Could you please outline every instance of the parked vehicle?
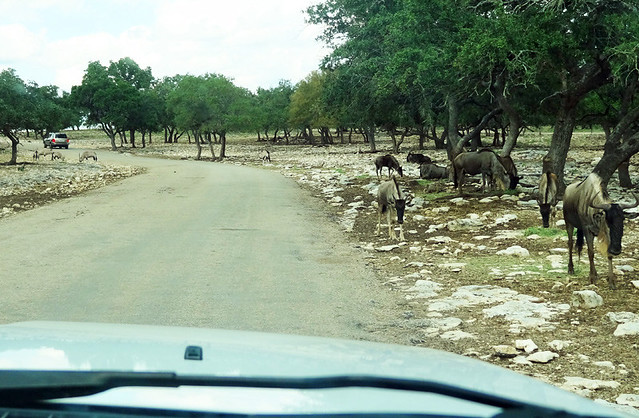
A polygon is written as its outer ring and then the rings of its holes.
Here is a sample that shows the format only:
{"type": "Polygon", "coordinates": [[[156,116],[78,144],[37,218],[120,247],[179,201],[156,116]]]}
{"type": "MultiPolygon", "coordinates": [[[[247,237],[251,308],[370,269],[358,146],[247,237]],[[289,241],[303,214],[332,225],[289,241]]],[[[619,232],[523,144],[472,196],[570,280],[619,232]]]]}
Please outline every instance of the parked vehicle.
{"type": "Polygon", "coordinates": [[[49,147],[52,149],[55,147],[69,149],[69,139],[65,133],[51,133],[43,139],[44,146],[45,148],[49,147]]]}

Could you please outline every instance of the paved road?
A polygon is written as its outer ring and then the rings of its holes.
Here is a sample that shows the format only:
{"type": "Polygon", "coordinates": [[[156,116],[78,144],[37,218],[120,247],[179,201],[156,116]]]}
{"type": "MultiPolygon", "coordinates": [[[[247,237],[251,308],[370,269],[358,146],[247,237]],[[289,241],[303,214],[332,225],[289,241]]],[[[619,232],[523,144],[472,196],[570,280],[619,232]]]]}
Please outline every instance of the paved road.
{"type": "Polygon", "coordinates": [[[115,322],[229,328],[369,339],[378,339],[366,331],[384,316],[383,312],[392,302],[361,260],[361,255],[344,242],[336,226],[326,220],[317,202],[292,181],[270,171],[208,162],[182,161],[143,158],[102,152],[101,161],[109,160],[147,167],[146,173],[88,193],[0,220],[1,264],[0,323],[34,319],[115,322]]]}

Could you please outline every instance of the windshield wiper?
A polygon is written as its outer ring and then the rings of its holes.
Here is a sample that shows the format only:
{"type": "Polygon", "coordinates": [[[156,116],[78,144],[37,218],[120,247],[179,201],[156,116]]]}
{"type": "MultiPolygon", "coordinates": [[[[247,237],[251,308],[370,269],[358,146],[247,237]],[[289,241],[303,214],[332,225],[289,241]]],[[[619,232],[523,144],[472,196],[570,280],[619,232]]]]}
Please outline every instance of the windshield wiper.
{"type": "Polygon", "coordinates": [[[504,412],[501,416],[508,416],[512,413],[518,416],[538,416],[570,417],[579,416],[554,409],[436,382],[363,375],[353,375],[303,378],[243,377],[183,375],[167,372],[53,371],[39,371],[18,370],[14,371],[0,371],[0,405],[26,405],[48,400],[92,395],[111,389],[121,387],[173,387],[186,386],[297,389],[329,389],[353,387],[411,391],[437,394],[490,406],[501,408],[504,412]]]}

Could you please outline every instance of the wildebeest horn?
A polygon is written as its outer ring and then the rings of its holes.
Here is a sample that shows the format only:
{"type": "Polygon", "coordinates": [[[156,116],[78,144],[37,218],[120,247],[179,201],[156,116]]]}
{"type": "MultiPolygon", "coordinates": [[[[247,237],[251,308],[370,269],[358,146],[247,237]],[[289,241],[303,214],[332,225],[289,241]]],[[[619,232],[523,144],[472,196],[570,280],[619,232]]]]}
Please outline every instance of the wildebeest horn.
{"type": "Polygon", "coordinates": [[[602,203],[598,204],[592,203],[590,206],[593,208],[602,210],[606,210],[610,209],[611,205],[608,203],[602,203]]]}
{"type": "Polygon", "coordinates": [[[623,209],[628,209],[633,208],[639,205],[639,197],[634,193],[631,194],[634,196],[635,200],[634,204],[619,204],[620,208],[623,209]]]}

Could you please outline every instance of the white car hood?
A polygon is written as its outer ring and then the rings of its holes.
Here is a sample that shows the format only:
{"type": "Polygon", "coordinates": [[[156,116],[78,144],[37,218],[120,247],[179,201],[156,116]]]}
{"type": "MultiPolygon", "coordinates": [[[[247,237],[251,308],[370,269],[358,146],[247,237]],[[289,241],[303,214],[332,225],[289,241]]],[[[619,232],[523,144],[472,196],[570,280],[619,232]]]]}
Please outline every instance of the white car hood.
{"type": "MultiPolygon", "coordinates": [[[[429,349],[356,341],[249,332],[160,326],[49,322],[25,322],[0,326],[0,369],[10,370],[130,371],[149,372],[174,372],[182,375],[292,377],[313,377],[359,375],[406,379],[429,380],[548,407],[554,407],[582,414],[608,416],[624,416],[620,412],[604,407],[584,398],[500,367],[454,354],[429,349]],[[200,347],[202,360],[184,359],[188,346],[200,347]]],[[[495,413],[495,409],[435,395],[375,389],[306,390],[203,388],[130,388],[114,389],[79,401],[106,405],[119,404],[181,409],[238,411],[243,413],[318,412],[415,412],[429,407],[429,412],[461,414],[467,412],[488,416],[495,413]]]]}

